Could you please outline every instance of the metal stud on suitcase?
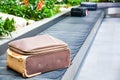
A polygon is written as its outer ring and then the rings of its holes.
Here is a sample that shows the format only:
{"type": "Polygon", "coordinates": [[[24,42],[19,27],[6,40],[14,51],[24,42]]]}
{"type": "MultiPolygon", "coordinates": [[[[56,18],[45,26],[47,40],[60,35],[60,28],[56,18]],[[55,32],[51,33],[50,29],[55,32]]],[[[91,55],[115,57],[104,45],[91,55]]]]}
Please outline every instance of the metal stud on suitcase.
{"type": "Polygon", "coordinates": [[[71,62],[70,61],[70,51],[68,47],[67,47],[65,43],[59,40],[47,35],[43,35],[41,38],[43,39],[34,38],[30,39],[32,38],[25,39],[14,41],[9,44],[9,48],[6,53],[7,55],[7,61],[6,63],[7,67],[8,67],[22,74],[24,78],[25,77],[30,77],[46,72],[62,68],[70,67],[69,66],[71,62]],[[36,45],[31,47],[30,45],[35,44],[37,44],[36,42],[34,41],[31,42],[33,43],[27,44],[31,41],[30,40],[34,40],[34,39],[38,40],[36,39],[43,41],[39,43],[38,44],[40,44],[42,45],[36,45]],[[38,50],[36,50],[36,48],[41,48],[38,50]],[[44,42],[48,41],[47,42],[49,43],[42,43],[44,42]],[[29,41],[29,42],[26,42],[28,39],[29,41]],[[26,50],[31,49],[28,51],[26,50]],[[47,40],[52,40],[50,41],[47,40]],[[28,47],[25,47],[26,46],[28,47]],[[17,48],[19,49],[16,49],[17,48]],[[19,50],[20,49],[22,50],[19,50]]]}

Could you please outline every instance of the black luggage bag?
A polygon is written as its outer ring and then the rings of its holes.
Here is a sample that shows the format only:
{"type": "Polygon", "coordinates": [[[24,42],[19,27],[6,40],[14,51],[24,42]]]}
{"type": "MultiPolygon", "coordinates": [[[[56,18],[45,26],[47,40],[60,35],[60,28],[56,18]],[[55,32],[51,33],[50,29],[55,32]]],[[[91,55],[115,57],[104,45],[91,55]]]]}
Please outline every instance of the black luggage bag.
{"type": "Polygon", "coordinates": [[[83,7],[85,7],[89,10],[97,10],[97,3],[89,2],[81,2],[80,6],[83,7]]]}
{"type": "Polygon", "coordinates": [[[72,8],[71,11],[71,16],[75,16],[82,17],[87,15],[88,13],[88,12],[87,8],[83,7],[78,7],[76,8],[72,8]]]}

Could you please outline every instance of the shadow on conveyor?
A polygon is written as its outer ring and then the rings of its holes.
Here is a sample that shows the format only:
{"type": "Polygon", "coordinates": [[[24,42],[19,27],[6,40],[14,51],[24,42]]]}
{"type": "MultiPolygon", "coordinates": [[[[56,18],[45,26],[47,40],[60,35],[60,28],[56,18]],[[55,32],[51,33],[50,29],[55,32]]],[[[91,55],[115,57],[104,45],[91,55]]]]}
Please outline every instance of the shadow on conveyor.
{"type": "MultiPolygon", "coordinates": [[[[70,67],[73,66],[74,66],[74,60],[77,54],[83,54],[82,58],[81,55],[79,58],[83,59],[77,63],[78,65],[78,67],[81,63],[86,54],[86,52],[84,52],[80,53],[80,49],[84,46],[84,50],[89,48],[91,43],[94,38],[95,35],[104,16],[104,10],[98,10],[96,11],[90,11],[88,16],[84,17],[70,17],[70,15],[64,16],[62,16],[62,18],[58,20],[58,19],[48,24],[42,25],[45,26],[38,29],[33,30],[30,32],[24,35],[17,38],[17,39],[25,37],[33,36],[36,35],[49,34],[53,36],[66,42],[68,45],[71,51],[71,57],[72,63],[70,67]],[[88,42],[86,43],[86,39],[88,42]],[[85,45],[84,45],[85,43],[87,44],[85,45]],[[88,38],[89,36],[89,40],[88,38]],[[89,45],[88,43],[89,41],[89,45]]],[[[5,54],[2,54],[0,57],[0,80],[24,80],[20,74],[15,72],[10,69],[6,69],[6,58],[5,54]]],[[[27,80],[61,80],[65,73],[67,76],[66,72],[69,71],[66,67],[65,69],[60,69],[58,70],[45,73],[31,78],[27,78],[27,80]]],[[[3,48],[7,48],[7,43],[3,45],[5,47],[0,46],[0,51],[2,50],[6,50],[3,48]]],[[[76,71],[71,73],[75,75],[75,72],[77,72],[77,69],[79,68],[74,69],[76,70],[76,71]]],[[[69,79],[65,79],[65,78],[62,80],[71,80],[69,79]]],[[[72,78],[70,79],[72,80],[72,78]]]]}

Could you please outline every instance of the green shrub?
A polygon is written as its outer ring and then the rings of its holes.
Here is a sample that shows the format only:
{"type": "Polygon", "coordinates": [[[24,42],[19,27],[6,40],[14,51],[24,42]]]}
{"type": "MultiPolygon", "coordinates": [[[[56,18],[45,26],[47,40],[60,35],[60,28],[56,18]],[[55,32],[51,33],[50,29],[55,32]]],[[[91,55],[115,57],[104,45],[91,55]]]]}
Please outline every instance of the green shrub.
{"type": "Polygon", "coordinates": [[[14,23],[15,23],[13,19],[11,20],[7,18],[4,20],[3,21],[0,17],[0,36],[4,36],[8,35],[12,36],[11,35],[10,33],[15,30],[14,23]]]}
{"type": "Polygon", "coordinates": [[[44,4],[46,4],[39,10],[36,9],[38,4],[39,0],[29,0],[29,5],[27,6],[23,4],[19,4],[20,2],[19,1],[9,0],[2,0],[4,1],[0,1],[0,12],[2,12],[10,14],[17,16],[22,17],[26,19],[30,19],[37,20],[43,19],[43,18],[52,16],[58,13],[59,12],[61,11],[59,9],[61,8],[58,6],[54,6],[55,4],[54,0],[44,0],[44,4]]]}

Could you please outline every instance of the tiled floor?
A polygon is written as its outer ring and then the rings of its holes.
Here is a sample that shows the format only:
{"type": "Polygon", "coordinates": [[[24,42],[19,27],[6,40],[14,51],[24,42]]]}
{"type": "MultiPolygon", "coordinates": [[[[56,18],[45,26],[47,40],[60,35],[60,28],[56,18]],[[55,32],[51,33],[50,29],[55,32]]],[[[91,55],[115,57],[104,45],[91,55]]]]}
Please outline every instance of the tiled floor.
{"type": "Polygon", "coordinates": [[[94,41],[92,45],[84,62],[82,67],[79,71],[79,73],[78,73],[76,78],[74,79],[79,80],[120,80],[120,18],[105,18],[103,21],[94,41]]]}

